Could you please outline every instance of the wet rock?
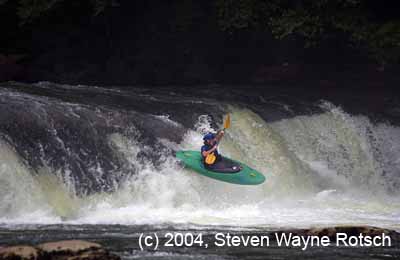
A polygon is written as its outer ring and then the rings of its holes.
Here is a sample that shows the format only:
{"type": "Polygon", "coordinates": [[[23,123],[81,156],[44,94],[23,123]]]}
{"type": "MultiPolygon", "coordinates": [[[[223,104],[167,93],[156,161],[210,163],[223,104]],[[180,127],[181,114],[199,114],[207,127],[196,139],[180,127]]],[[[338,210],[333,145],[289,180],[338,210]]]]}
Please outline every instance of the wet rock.
{"type": "Polygon", "coordinates": [[[392,230],[377,227],[367,226],[337,226],[333,227],[320,227],[307,229],[303,229],[290,231],[284,231],[285,233],[290,232],[297,235],[308,236],[319,236],[317,237],[327,236],[331,239],[335,239],[337,233],[345,233],[350,236],[357,236],[360,234],[372,236],[379,236],[383,234],[388,235],[397,240],[400,238],[400,234],[392,230]]]}
{"type": "Polygon", "coordinates": [[[22,259],[26,260],[31,259],[38,259],[39,254],[39,250],[31,246],[26,246],[20,245],[22,246],[16,246],[6,247],[0,248],[0,259],[22,259]]]}
{"type": "Polygon", "coordinates": [[[27,260],[82,260],[88,260],[103,259],[116,260],[120,259],[120,257],[111,253],[105,249],[99,244],[91,242],[79,240],[66,240],[64,241],[50,242],[39,245],[35,247],[29,246],[16,246],[0,248],[0,259],[7,259],[12,260],[16,259],[27,260]]]}
{"type": "Polygon", "coordinates": [[[58,259],[62,260],[64,259],[75,260],[84,259],[88,260],[93,259],[120,259],[118,256],[111,254],[106,250],[99,244],[86,241],[78,240],[67,240],[65,241],[51,242],[38,245],[38,247],[43,253],[45,257],[52,259],[58,259]]]}
{"type": "Polygon", "coordinates": [[[47,253],[54,254],[62,254],[66,253],[70,254],[74,254],[87,250],[96,249],[100,249],[101,245],[91,242],[79,240],[65,240],[67,241],[50,242],[38,245],[37,247],[43,251],[47,253]]]}

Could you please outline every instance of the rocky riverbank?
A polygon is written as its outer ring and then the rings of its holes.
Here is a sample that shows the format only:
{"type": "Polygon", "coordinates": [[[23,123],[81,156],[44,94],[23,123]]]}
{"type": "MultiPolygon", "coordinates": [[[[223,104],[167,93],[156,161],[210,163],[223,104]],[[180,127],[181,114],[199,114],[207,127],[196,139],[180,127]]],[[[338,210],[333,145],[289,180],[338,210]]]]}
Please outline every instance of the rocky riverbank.
{"type": "MultiPolygon", "coordinates": [[[[106,238],[101,234],[89,237],[92,240],[100,240],[107,248],[97,243],[80,240],[67,240],[52,242],[41,243],[36,245],[31,245],[26,241],[21,241],[23,244],[0,248],[0,259],[28,259],[32,260],[51,259],[57,260],[72,259],[78,260],[85,259],[89,260],[93,259],[109,259],[114,260],[127,257],[138,256],[144,254],[147,256],[157,253],[160,257],[164,255],[169,256],[177,255],[184,256],[188,250],[195,255],[212,256],[216,253],[219,257],[228,255],[234,257],[250,259],[261,257],[284,256],[288,258],[295,255],[301,258],[311,256],[315,257],[336,254],[340,251],[343,258],[359,255],[368,260],[371,254],[375,255],[382,251],[389,256],[398,256],[399,250],[400,233],[393,230],[376,227],[366,226],[335,226],[333,227],[320,227],[305,229],[293,229],[281,231],[227,231],[222,233],[230,233],[232,237],[237,236],[249,236],[268,235],[272,238],[271,243],[268,247],[254,247],[250,246],[230,247],[226,246],[218,248],[210,245],[208,249],[193,247],[173,247],[175,248],[161,246],[155,251],[142,252],[139,247],[138,242],[139,233],[143,231],[137,231],[127,236],[127,234],[112,238],[106,238]],[[383,247],[351,247],[351,249],[342,245],[338,247],[334,246],[330,247],[310,247],[306,250],[296,249],[296,246],[279,246],[277,241],[269,234],[291,234],[294,236],[301,236],[305,237],[310,236],[322,237],[327,236],[331,241],[335,241],[336,235],[339,233],[349,236],[369,236],[372,238],[383,236],[389,236],[391,240],[391,245],[383,247]],[[108,249],[114,250],[118,255],[111,253],[108,249]]],[[[204,237],[205,241],[211,241],[215,235],[214,232],[206,231],[204,237]]],[[[175,230],[175,232],[199,232],[198,230],[194,231],[190,231],[175,230]]],[[[87,230],[87,234],[94,231],[87,230]]],[[[37,231],[36,238],[40,231],[37,231]]]]}

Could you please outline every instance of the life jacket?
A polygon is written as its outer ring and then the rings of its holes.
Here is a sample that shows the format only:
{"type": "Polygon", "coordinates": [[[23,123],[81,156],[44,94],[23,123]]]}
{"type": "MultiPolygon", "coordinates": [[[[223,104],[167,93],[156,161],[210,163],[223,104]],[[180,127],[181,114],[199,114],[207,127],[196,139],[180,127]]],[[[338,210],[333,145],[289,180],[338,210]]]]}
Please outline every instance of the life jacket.
{"type": "MultiPolygon", "coordinates": [[[[205,157],[203,159],[205,164],[210,165],[214,164],[217,159],[217,158],[219,155],[218,150],[213,151],[215,152],[210,153],[205,157]]],[[[201,149],[201,154],[203,151],[207,151],[213,148],[210,146],[206,144],[204,144],[201,149]]]]}

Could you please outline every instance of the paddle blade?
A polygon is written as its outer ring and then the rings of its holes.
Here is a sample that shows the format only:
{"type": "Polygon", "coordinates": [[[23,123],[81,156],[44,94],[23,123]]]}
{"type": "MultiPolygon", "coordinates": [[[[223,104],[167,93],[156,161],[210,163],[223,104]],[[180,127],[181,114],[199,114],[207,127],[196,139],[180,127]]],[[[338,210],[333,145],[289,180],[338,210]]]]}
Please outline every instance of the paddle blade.
{"type": "Polygon", "coordinates": [[[224,129],[228,129],[230,126],[230,116],[228,113],[227,115],[224,122],[224,129]]]}

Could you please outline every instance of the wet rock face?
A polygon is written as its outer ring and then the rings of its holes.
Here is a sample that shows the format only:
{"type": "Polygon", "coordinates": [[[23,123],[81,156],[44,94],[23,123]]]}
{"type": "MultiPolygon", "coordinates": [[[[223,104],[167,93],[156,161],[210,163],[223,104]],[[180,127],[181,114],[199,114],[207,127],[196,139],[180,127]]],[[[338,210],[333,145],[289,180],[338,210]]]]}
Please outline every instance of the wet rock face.
{"type": "Polygon", "coordinates": [[[52,242],[41,244],[35,247],[29,246],[16,246],[0,248],[0,259],[4,259],[39,260],[43,259],[60,260],[78,260],[83,259],[87,260],[102,259],[118,260],[120,257],[111,253],[105,249],[99,244],[80,240],[67,240],[65,241],[52,242]]]}

